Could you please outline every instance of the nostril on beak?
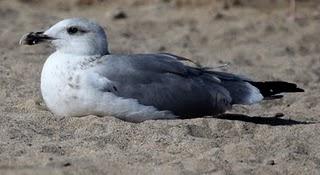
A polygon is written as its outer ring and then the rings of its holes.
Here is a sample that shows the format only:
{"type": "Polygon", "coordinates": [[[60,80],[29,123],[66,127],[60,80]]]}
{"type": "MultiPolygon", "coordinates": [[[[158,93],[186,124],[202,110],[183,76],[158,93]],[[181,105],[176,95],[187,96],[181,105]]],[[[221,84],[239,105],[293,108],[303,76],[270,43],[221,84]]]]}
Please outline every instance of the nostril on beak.
{"type": "Polygon", "coordinates": [[[44,32],[31,32],[22,36],[19,42],[20,45],[33,45],[37,44],[41,42],[52,40],[55,38],[49,37],[49,36],[44,34],[44,32]]]}

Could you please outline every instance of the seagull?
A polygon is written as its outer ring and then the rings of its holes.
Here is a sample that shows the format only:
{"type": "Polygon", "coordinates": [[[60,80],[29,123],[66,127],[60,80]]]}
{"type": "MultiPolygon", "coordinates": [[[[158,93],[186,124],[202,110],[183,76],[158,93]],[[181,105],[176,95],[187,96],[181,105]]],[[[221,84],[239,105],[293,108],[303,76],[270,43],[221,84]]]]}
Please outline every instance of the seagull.
{"type": "Polygon", "coordinates": [[[282,97],[281,93],[300,92],[304,91],[295,84],[282,81],[270,81],[260,82],[251,80],[242,76],[202,67],[195,64],[185,64],[192,61],[183,57],[168,53],[122,54],[113,54],[109,52],[107,36],[103,28],[93,21],[83,18],[72,18],[62,20],[45,31],[28,33],[21,38],[20,45],[33,45],[45,42],[49,42],[55,46],[55,52],[50,55],[44,64],[41,75],[41,94],[48,109],[57,116],[76,117],[89,115],[104,116],[112,116],[129,122],[141,122],[146,120],[165,119],[183,119],[212,116],[224,113],[236,104],[249,105],[268,99],[277,99],[282,97]]]}

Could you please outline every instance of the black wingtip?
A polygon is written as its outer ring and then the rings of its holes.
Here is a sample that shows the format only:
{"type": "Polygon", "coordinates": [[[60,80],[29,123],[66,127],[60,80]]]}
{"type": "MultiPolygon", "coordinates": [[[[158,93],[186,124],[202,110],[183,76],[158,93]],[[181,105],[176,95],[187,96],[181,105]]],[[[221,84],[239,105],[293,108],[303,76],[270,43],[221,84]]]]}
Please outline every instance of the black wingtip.
{"type": "Polygon", "coordinates": [[[270,100],[279,99],[283,98],[283,95],[274,95],[270,96],[264,97],[264,100],[270,100]]]}
{"type": "Polygon", "coordinates": [[[265,98],[269,97],[273,98],[274,97],[279,97],[275,95],[277,95],[283,93],[290,93],[305,92],[305,90],[301,88],[297,87],[297,85],[296,84],[282,81],[268,81],[266,82],[251,82],[249,83],[256,87],[257,87],[265,98]]]}
{"type": "MultiPolygon", "coordinates": [[[[288,88],[286,92],[290,93],[291,91],[292,93],[299,92],[305,92],[305,90],[301,88],[297,87],[297,85],[292,83],[287,83],[291,85],[292,86],[288,88]]],[[[286,83],[285,81],[284,83],[286,83]]]]}
{"type": "Polygon", "coordinates": [[[297,87],[296,90],[296,92],[305,92],[305,90],[297,87]]]}

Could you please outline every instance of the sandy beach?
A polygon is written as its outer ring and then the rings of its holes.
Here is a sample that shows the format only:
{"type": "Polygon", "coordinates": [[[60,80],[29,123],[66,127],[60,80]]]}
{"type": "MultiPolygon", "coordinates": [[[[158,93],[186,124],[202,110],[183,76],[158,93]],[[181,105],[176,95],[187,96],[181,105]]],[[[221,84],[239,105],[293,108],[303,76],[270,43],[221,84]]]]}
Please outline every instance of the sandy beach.
{"type": "Polygon", "coordinates": [[[320,174],[320,3],[315,0],[297,1],[296,20],[288,18],[288,2],[280,2],[268,0],[250,1],[240,1],[227,7],[220,0],[154,0],[150,1],[144,0],[74,0],[70,1],[10,0],[0,0],[0,163],[0,175],[10,175],[115,174],[215,174],[219,175],[282,174],[300,175],[305,174],[320,174]],[[32,46],[21,46],[17,43],[22,35],[29,32],[43,30],[63,19],[72,17],[84,17],[95,20],[103,26],[107,32],[111,53],[135,53],[168,52],[189,58],[205,66],[218,67],[228,65],[217,69],[247,76],[255,80],[282,80],[295,83],[305,89],[305,93],[288,94],[284,98],[248,106],[236,106],[226,114],[212,117],[181,120],[162,120],[133,123],[122,121],[111,116],[100,117],[90,116],[75,118],[54,116],[47,110],[41,97],[40,86],[41,69],[46,59],[54,50],[47,44],[32,46]]]}

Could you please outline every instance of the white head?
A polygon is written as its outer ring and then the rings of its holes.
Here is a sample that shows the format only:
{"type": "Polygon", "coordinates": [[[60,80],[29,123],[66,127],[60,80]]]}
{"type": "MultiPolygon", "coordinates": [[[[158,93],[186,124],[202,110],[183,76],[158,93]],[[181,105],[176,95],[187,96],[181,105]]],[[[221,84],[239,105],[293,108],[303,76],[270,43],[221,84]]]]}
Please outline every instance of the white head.
{"type": "Polygon", "coordinates": [[[54,45],[57,51],[65,53],[73,54],[78,55],[104,55],[109,54],[108,46],[107,37],[102,27],[96,23],[87,19],[81,18],[69,18],[61,21],[51,27],[47,30],[43,32],[32,32],[24,36],[19,42],[23,44],[33,45],[39,43],[43,41],[51,41],[54,45]]]}

